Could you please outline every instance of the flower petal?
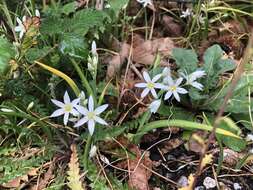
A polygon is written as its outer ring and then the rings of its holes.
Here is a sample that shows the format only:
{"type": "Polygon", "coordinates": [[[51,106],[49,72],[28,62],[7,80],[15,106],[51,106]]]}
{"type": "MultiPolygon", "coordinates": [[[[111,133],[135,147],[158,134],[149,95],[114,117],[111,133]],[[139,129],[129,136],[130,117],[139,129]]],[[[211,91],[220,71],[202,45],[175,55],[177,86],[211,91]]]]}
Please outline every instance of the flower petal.
{"type": "Polygon", "coordinates": [[[159,74],[155,76],[152,80],[152,82],[155,82],[161,78],[162,74],[159,74]]]}
{"type": "Polygon", "coordinates": [[[75,127],[79,127],[84,124],[88,121],[88,117],[84,116],[86,117],[84,117],[77,122],[74,126],[75,127]]]}
{"type": "Polygon", "coordinates": [[[185,94],[189,92],[183,88],[179,87],[177,87],[176,91],[181,94],[185,94]]]}
{"type": "Polygon", "coordinates": [[[157,99],[158,97],[156,92],[155,89],[151,89],[151,93],[153,96],[153,97],[157,99]]]}
{"type": "Polygon", "coordinates": [[[35,16],[40,17],[40,13],[38,9],[36,9],[35,12],[35,16]]]}
{"type": "Polygon", "coordinates": [[[79,103],[80,102],[80,98],[75,98],[77,99],[74,99],[71,103],[73,107],[79,103]]]}
{"type": "Polygon", "coordinates": [[[192,82],[191,85],[196,88],[200,90],[203,90],[203,86],[204,87],[201,83],[197,82],[192,82]]]}
{"type": "Polygon", "coordinates": [[[138,83],[134,85],[136,86],[134,87],[142,88],[146,88],[147,87],[147,83],[138,83]]]}
{"type": "Polygon", "coordinates": [[[16,20],[19,25],[23,25],[21,20],[17,17],[16,20]]]}
{"type": "Polygon", "coordinates": [[[52,103],[53,103],[57,106],[61,108],[63,108],[65,104],[57,100],[53,99],[51,99],[52,103]]]}
{"type": "Polygon", "coordinates": [[[143,97],[147,96],[148,92],[149,94],[150,89],[146,88],[145,88],[141,94],[141,98],[145,98],[143,97]]]}
{"type": "Polygon", "coordinates": [[[17,26],[13,29],[17,32],[20,32],[23,28],[24,27],[18,26],[17,26]]]}
{"type": "Polygon", "coordinates": [[[94,101],[92,96],[90,96],[88,102],[88,109],[91,113],[94,109],[94,101]]]}
{"type": "Polygon", "coordinates": [[[23,39],[22,38],[24,34],[24,30],[21,30],[19,35],[19,39],[23,39]]]}
{"type": "Polygon", "coordinates": [[[154,87],[158,89],[162,89],[166,88],[165,85],[164,85],[160,83],[156,83],[155,82],[154,87]]]}
{"type": "Polygon", "coordinates": [[[149,106],[150,112],[152,113],[156,113],[160,106],[161,102],[161,101],[159,98],[158,100],[154,100],[149,106]]]}
{"type": "Polygon", "coordinates": [[[167,100],[171,97],[172,93],[173,92],[169,91],[165,94],[164,100],[167,100]]]}
{"type": "Polygon", "coordinates": [[[173,86],[175,84],[173,80],[170,76],[168,76],[165,78],[163,79],[165,80],[168,85],[169,83],[169,86],[173,86]]]}
{"type": "Polygon", "coordinates": [[[95,121],[93,120],[88,120],[88,128],[90,135],[93,135],[95,128],[95,121]]]}
{"type": "Polygon", "coordinates": [[[50,116],[51,117],[57,117],[64,114],[65,113],[64,109],[57,109],[57,110],[53,112],[50,116]]]}
{"type": "Polygon", "coordinates": [[[104,104],[104,105],[97,107],[94,111],[96,115],[98,115],[105,111],[107,109],[108,105],[109,104],[104,104]]]}
{"type": "Polygon", "coordinates": [[[26,22],[26,16],[24,16],[23,15],[22,20],[23,23],[26,22]]]}
{"type": "Polygon", "coordinates": [[[183,79],[182,77],[181,77],[177,79],[175,83],[176,86],[178,86],[182,83],[183,79]]]}
{"type": "Polygon", "coordinates": [[[64,117],[64,125],[67,125],[69,117],[69,113],[67,112],[65,112],[64,117]]]}
{"type": "Polygon", "coordinates": [[[143,73],[144,80],[147,82],[151,82],[151,79],[149,75],[145,70],[143,73]]]}
{"type": "Polygon", "coordinates": [[[69,112],[73,115],[76,116],[80,115],[79,114],[79,112],[77,110],[73,109],[69,112]]]}
{"type": "Polygon", "coordinates": [[[87,115],[88,111],[89,113],[88,109],[80,105],[76,105],[75,107],[77,111],[84,115],[87,115]]]}
{"type": "Polygon", "coordinates": [[[95,116],[94,120],[102,125],[108,125],[108,123],[104,120],[101,118],[97,116],[95,116]]]}
{"type": "Polygon", "coordinates": [[[66,104],[70,103],[70,98],[67,91],[65,91],[64,98],[64,103],[66,104]]]}
{"type": "Polygon", "coordinates": [[[178,102],[180,102],[180,98],[177,92],[175,91],[173,91],[173,95],[178,102]]]}

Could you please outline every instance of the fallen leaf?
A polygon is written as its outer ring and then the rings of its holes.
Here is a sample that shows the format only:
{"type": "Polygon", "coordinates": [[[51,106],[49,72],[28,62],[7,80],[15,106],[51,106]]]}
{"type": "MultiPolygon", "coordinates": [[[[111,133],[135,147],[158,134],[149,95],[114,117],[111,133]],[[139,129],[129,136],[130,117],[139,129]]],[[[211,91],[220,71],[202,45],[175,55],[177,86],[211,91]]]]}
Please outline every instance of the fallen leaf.
{"type": "Polygon", "coordinates": [[[212,158],[213,158],[212,154],[206,154],[203,159],[200,166],[200,167],[202,171],[204,167],[209,164],[213,161],[212,158]]]}
{"type": "Polygon", "coordinates": [[[173,17],[166,15],[165,14],[162,18],[162,24],[165,30],[168,34],[165,35],[167,36],[178,37],[178,36],[182,35],[182,25],[179,25],[181,24],[175,22],[173,17]]]}
{"type": "Polygon", "coordinates": [[[178,138],[173,138],[175,139],[171,139],[167,141],[163,142],[161,146],[162,146],[161,150],[163,154],[165,154],[169,152],[174,149],[175,149],[184,143],[184,141],[182,139],[178,138]]]}

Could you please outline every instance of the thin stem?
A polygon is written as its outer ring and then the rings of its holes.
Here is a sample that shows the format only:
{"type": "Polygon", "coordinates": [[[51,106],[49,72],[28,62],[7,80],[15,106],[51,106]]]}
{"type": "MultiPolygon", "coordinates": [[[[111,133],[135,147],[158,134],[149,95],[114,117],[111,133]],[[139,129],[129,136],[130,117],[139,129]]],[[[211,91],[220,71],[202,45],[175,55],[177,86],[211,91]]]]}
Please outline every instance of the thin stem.
{"type": "Polygon", "coordinates": [[[89,135],[85,146],[84,157],[84,169],[87,170],[88,170],[88,165],[89,153],[91,145],[92,140],[92,136],[90,135],[89,135]]]}
{"type": "Polygon", "coordinates": [[[86,88],[87,91],[89,96],[92,95],[94,100],[95,98],[95,97],[92,89],[87,79],[83,73],[81,69],[77,63],[76,63],[74,59],[70,59],[72,64],[74,67],[80,78],[82,82],[83,87],[86,88]]]}

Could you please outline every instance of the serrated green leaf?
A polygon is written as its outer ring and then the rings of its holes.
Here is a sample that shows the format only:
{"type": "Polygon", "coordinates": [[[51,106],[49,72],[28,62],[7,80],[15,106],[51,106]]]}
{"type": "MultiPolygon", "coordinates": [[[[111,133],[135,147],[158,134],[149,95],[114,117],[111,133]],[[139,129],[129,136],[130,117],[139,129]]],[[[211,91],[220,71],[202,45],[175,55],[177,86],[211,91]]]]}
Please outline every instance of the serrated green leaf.
{"type": "Polygon", "coordinates": [[[10,66],[9,63],[10,59],[15,56],[15,52],[14,48],[11,43],[8,42],[6,38],[0,37],[0,75],[1,75],[5,74],[10,66]]]}
{"type": "Polygon", "coordinates": [[[178,48],[174,48],[172,51],[172,56],[174,60],[175,58],[176,64],[180,69],[182,72],[186,72],[190,74],[191,73],[195,71],[196,71],[198,62],[197,55],[193,50],[178,48]]]}
{"type": "Polygon", "coordinates": [[[68,26],[68,24],[66,24],[66,19],[64,24],[64,19],[63,19],[59,17],[54,15],[55,16],[50,16],[45,18],[42,23],[40,29],[40,31],[42,35],[48,35],[53,36],[51,35],[59,34],[63,33],[66,29],[66,26],[68,26]]]}
{"type": "Polygon", "coordinates": [[[66,55],[68,55],[77,58],[81,58],[81,59],[85,57],[88,53],[87,49],[87,45],[84,41],[84,38],[80,36],[73,34],[72,34],[67,33],[62,36],[61,42],[59,46],[60,52],[66,55]]]}
{"type": "Polygon", "coordinates": [[[46,46],[41,49],[35,48],[31,48],[27,51],[25,55],[27,60],[29,60],[27,61],[31,63],[34,62],[36,60],[40,59],[40,58],[45,56],[49,51],[51,48],[46,46]]]}
{"type": "Polygon", "coordinates": [[[75,0],[74,2],[68,3],[63,6],[61,10],[62,13],[68,15],[71,13],[75,12],[75,11],[77,7],[77,3],[75,0]]]}
{"type": "Polygon", "coordinates": [[[127,5],[129,1],[130,0],[108,0],[108,2],[110,6],[110,8],[114,11],[115,15],[115,16],[119,16],[118,15],[121,9],[127,5]]]}

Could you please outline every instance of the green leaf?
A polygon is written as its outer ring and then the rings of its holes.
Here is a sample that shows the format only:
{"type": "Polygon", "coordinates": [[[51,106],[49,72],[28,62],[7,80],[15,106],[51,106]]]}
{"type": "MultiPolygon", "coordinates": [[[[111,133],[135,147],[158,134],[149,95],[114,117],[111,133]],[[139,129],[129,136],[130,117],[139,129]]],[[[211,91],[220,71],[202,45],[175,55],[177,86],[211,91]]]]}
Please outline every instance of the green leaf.
{"type": "Polygon", "coordinates": [[[90,30],[98,30],[102,31],[104,28],[105,22],[109,22],[111,21],[110,18],[105,12],[101,11],[88,9],[83,9],[85,10],[78,11],[75,15],[70,21],[69,25],[69,32],[72,32],[79,35],[85,35],[90,30]]]}
{"type": "Polygon", "coordinates": [[[234,61],[230,59],[220,59],[217,64],[217,73],[220,74],[221,74],[228,71],[234,70],[236,67],[236,65],[234,61]]]}
{"type": "Polygon", "coordinates": [[[88,53],[87,49],[87,45],[84,41],[84,38],[80,36],[72,34],[67,33],[62,36],[61,44],[60,42],[59,46],[60,52],[66,55],[68,55],[77,58],[81,58],[81,59],[85,57],[88,53]]]}
{"type": "Polygon", "coordinates": [[[0,73],[1,75],[5,74],[8,70],[10,66],[9,63],[10,59],[15,56],[15,52],[14,48],[11,43],[8,42],[6,38],[0,37],[0,73]]]}
{"type": "Polygon", "coordinates": [[[191,73],[195,71],[196,71],[198,62],[197,54],[192,50],[190,50],[179,48],[174,48],[172,51],[172,56],[174,60],[175,58],[176,64],[180,69],[182,72],[186,72],[185,71],[190,74],[191,73]]]}
{"type": "Polygon", "coordinates": [[[129,1],[130,0],[108,0],[109,5],[111,6],[110,8],[114,11],[115,15],[115,16],[119,16],[118,15],[121,9],[127,5],[129,1]]]}
{"type": "MultiPolygon", "coordinates": [[[[245,140],[231,137],[226,136],[218,134],[217,133],[217,138],[219,138],[219,140],[223,142],[226,146],[235,151],[240,151],[244,149],[245,149],[247,144],[245,140]]],[[[219,125],[219,129],[223,129],[227,131],[229,131],[234,134],[240,135],[241,133],[241,131],[239,127],[234,123],[232,119],[225,117],[220,121],[219,125]]]]}
{"type": "Polygon", "coordinates": [[[50,50],[51,48],[47,46],[46,46],[41,49],[36,48],[32,48],[28,49],[27,53],[25,54],[26,58],[29,61],[27,62],[33,63],[34,61],[39,59],[47,55],[47,54],[50,50]]]}
{"type": "Polygon", "coordinates": [[[64,5],[62,8],[61,12],[64,14],[69,15],[71,13],[75,12],[75,11],[77,7],[77,2],[75,1],[64,5]]]}
{"type": "Polygon", "coordinates": [[[47,17],[43,20],[43,21],[40,28],[40,31],[42,35],[49,35],[51,36],[56,34],[60,34],[64,32],[66,28],[66,26],[69,26],[65,23],[64,25],[64,19],[62,19],[59,17],[55,15],[47,17]]]}

